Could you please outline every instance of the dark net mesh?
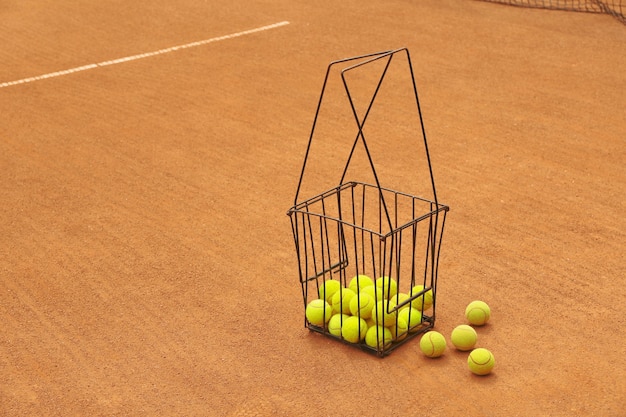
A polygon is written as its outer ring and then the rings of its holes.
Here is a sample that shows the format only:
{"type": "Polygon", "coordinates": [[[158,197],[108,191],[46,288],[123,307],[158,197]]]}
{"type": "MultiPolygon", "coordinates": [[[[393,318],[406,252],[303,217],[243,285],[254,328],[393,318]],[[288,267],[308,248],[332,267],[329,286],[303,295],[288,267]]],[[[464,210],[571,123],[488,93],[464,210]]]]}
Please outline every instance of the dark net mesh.
{"type": "Polygon", "coordinates": [[[626,24],[626,18],[625,14],[626,8],[626,0],[481,0],[485,1],[522,7],[541,8],[557,10],[574,11],[596,13],[604,13],[612,16],[618,19],[624,24],[626,24]]]}

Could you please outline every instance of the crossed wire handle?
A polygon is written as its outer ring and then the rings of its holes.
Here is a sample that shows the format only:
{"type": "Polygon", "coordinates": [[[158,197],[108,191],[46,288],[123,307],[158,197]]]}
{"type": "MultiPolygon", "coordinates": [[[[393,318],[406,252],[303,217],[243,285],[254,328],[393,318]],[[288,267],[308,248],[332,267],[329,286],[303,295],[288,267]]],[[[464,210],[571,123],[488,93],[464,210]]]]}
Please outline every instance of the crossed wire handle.
{"type": "Polygon", "coordinates": [[[341,70],[341,76],[344,88],[347,95],[358,131],[354,140],[339,183],[343,183],[358,142],[361,142],[365,150],[369,164],[373,174],[380,198],[390,230],[393,229],[391,217],[383,193],[383,188],[380,183],[372,157],[363,132],[365,124],[393,58],[397,54],[405,53],[410,72],[414,97],[417,107],[431,183],[434,202],[438,208],[438,203],[430,158],[417,90],[409,52],[407,48],[401,48],[394,50],[390,50],[333,61],[329,65],[326,72],[311,131],[294,200],[294,207],[298,205],[298,199],[318,119],[323,99],[332,68],[340,64],[353,61],[360,61],[341,70]],[[387,61],[372,97],[362,118],[359,117],[346,77],[347,73],[361,67],[386,58],[387,61]]]}

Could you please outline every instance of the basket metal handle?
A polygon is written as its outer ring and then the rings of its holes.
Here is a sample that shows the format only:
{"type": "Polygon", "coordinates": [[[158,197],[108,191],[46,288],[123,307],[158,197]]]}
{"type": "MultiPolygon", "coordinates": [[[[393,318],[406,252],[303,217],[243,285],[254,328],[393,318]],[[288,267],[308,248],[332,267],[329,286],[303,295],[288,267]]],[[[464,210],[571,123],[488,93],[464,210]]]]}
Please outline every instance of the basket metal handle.
{"type": "Polygon", "coordinates": [[[399,49],[383,51],[375,53],[337,60],[330,63],[326,72],[311,131],[294,200],[294,207],[298,205],[298,200],[311,147],[323,99],[332,68],[339,64],[354,61],[358,62],[341,70],[341,76],[344,88],[350,103],[351,108],[358,130],[340,180],[340,185],[344,182],[347,171],[359,140],[363,145],[371,168],[390,229],[392,229],[392,223],[383,192],[383,188],[380,183],[372,157],[363,133],[363,128],[393,58],[396,54],[405,53],[410,72],[414,95],[424,142],[424,148],[428,166],[433,195],[434,203],[438,206],[436,191],[424,125],[415,82],[414,73],[408,49],[404,47],[399,49]],[[388,59],[365,113],[360,120],[346,78],[346,73],[353,70],[384,58],[388,59]]]}

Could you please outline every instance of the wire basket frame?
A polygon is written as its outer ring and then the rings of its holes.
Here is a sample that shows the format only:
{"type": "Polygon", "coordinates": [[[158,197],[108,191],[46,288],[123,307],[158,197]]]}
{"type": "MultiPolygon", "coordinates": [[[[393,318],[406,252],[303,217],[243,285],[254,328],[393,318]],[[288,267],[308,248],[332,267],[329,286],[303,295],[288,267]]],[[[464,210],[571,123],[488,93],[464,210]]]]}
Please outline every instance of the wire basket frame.
{"type": "Polygon", "coordinates": [[[305,312],[304,325],[310,330],[358,347],[382,357],[435,325],[438,266],[444,225],[449,206],[438,203],[420,107],[408,50],[403,48],[331,62],[328,67],[316,113],[293,205],[288,211],[291,222],[298,263],[300,281],[305,312]],[[407,59],[421,131],[433,199],[420,197],[381,186],[365,136],[364,127],[392,59],[396,54],[407,59]],[[338,185],[305,200],[300,200],[299,195],[327,83],[333,67],[342,64],[348,64],[340,73],[356,126],[357,132],[338,185]],[[382,60],[384,68],[366,110],[359,116],[355,106],[353,92],[344,78],[349,71],[382,60]],[[345,179],[357,145],[365,150],[374,181],[370,183],[345,179]],[[321,320],[310,321],[306,316],[307,306],[320,297],[331,309],[323,308],[321,320]],[[344,333],[344,324],[351,316],[356,318],[358,339],[354,341],[344,333]],[[330,295],[329,281],[336,281],[337,287],[330,295]]]}

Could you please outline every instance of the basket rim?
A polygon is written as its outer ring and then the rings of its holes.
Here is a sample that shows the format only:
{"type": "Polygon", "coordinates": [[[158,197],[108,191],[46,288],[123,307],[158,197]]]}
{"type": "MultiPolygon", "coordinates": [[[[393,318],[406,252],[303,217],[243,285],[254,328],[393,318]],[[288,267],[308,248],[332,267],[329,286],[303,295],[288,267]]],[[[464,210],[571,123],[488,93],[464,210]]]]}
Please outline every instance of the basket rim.
{"type": "Polygon", "coordinates": [[[433,216],[438,217],[439,213],[443,212],[444,216],[449,209],[447,205],[420,197],[371,184],[357,181],[351,181],[339,185],[308,199],[298,203],[290,208],[287,213],[290,217],[295,213],[300,213],[307,216],[312,216],[334,221],[342,224],[362,230],[377,236],[382,239],[384,239],[402,230],[433,216]],[[346,189],[355,187],[360,185],[376,189],[380,192],[385,191],[390,192],[416,200],[428,203],[435,206],[433,210],[416,217],[405,223],[396,227],[392,227],[388,232],[380,232],[351,222],[338,217],[319,213],[308,210],[308,207],[315,203],[346,189]]]}

